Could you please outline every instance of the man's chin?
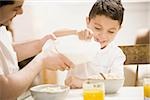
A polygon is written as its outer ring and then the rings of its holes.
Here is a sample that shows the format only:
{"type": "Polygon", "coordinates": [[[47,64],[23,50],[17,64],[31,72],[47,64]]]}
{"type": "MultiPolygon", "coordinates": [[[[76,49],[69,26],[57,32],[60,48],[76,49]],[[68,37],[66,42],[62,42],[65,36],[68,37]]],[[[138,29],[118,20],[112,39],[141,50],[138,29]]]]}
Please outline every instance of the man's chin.
{"type": "Polygon", "coordinates": [[[9,21],[7,22],[2,25],[7,26],[11,25],[12,21],[9,21]]]}

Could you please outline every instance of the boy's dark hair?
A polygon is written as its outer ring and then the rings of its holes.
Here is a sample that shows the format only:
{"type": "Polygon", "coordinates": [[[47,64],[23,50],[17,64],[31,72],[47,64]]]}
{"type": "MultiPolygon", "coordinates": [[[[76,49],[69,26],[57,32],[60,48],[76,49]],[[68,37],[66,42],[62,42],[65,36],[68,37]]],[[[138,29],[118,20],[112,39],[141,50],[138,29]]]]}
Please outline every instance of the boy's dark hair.
{"type": "Polygon", "coordinates": [[[13,0],[0,0],[0,7],[11,4],[14,4],[15,1],[13,0]]]}
{"type": "Polygon", "coordinates": [[[123,20],[124,10],[123,6],[121,2],[121,0],[97,0],[93,6],[89,14],[89,19],[96,17],[96,15],[104,15],[114,20],[118,20],[120,25],[121,25],[123,20]]]}

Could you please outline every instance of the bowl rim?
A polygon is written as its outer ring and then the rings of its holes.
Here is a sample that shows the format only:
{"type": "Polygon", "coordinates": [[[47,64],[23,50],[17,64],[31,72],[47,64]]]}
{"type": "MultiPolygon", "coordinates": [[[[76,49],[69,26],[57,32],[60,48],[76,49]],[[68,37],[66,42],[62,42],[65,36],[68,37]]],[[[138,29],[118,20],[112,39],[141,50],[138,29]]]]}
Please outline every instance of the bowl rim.
{"type": "Polygon", "coordinates": [[[70,90],[70,87],[65,85],[51,84],[40,84],[42,85],[37,85],[30,88],[30,91],[36,93],[47,93],[51,94],[64,93],[62,92],[66,91],[70,90]],[[47,92],[49,91],[44,92],[42,91],[36,90],[36,88],[41,87],[48,87],[46,86],[51,86],[51,87],[55,86],[55,87],[59,86],[60,87],[64,87],[63,91],[55,92],[47,92]]]}
{"type": "Polygon", "coordinates": [[[94,79],[91,78],[87,79],[87,82],[89,80],[94,81],[106,81],[119,80],[123,80],[124,81],[126,79],[122,78],[120,78],[116,79],[118,78],[110,79],[94,79]]]}

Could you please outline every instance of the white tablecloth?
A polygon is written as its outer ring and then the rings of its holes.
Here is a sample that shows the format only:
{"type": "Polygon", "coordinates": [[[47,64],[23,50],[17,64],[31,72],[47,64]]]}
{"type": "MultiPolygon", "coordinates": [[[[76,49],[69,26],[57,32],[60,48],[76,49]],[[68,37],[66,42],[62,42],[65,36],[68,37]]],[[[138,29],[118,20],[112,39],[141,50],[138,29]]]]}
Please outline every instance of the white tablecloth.
{"type": "MultiPolygon", "coordinates": [[[[115,94],[106,94],[105,96],[105,100],[144,100],[143,87],[123,87],[115,94]]],[[[70,90],[70,91],[66,99],[67,100],[83,100],[82,93],[82,89],[74,89],[70,90]]],[[[26,99],[24,100],[33,100],[31,96],[26,99]]]]}

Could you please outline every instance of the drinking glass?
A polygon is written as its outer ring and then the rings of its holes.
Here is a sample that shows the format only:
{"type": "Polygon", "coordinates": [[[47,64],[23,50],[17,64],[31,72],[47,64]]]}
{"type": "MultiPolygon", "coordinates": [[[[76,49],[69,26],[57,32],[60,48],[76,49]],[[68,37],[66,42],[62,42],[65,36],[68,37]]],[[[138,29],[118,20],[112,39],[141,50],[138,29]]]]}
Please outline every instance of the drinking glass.
{"type": "Polygon", "coordinates": [[[150,78],[144,78],[143,86],[144,90],[144,100],[150,100],[150,78]]]}
{"type": "Polygon", "coordinates": [[[84,100],[104,100],[105,94],[104,83],[97,80],[87,80],[87,81],[83,83],[83,96],[84,100]]]}

